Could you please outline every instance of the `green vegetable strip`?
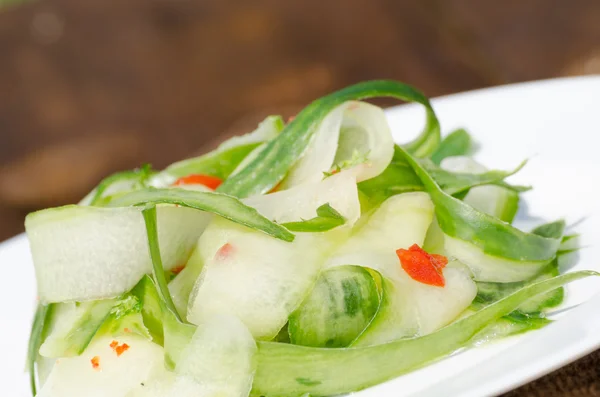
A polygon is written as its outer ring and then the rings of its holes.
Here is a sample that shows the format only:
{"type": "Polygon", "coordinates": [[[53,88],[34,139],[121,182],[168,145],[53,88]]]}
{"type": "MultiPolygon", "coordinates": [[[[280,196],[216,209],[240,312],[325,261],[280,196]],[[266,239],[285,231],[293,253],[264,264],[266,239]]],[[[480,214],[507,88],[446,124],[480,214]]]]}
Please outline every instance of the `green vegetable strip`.
{"type": "MultiPolygon", "coordinates": [[[[422,164],[429,174],[435,181],[447,194],[452,195],[466,191],[473,187],[492,184],[497,184],[501,182],[506,178],[518,172],[527,164],[524,160],[521,164],[511,171],[492,170],[477,174],[472,173],[452,172],[442,169],[436,166],[422,164]]],[[[510,190],[519,192],[530,189],[528,187],[514,186],[504,183],[503,186],[510,190]]]]}
{"type": "Polygon", "coordinates": [[[125,193],[114,198],[107,206],[112,207],[165,203],[183,206],[213,213],[236,223],[261,231],[276,238],[286,241],[293,241],[294,235],[282,226],[272,222],[258,213],[255,209],[245,205],[236,198],[219,193],[194,191],[182,189],[160,189],[149,188],[125,193]]]}
{"type": "Polygon", "coordinates": [[[142,212],[145,222],[148,239],[148,245],[153,267],[153,275],[158,287],[158,291],[161,296],[162,300],[168,309],[172,311],[177,320],[182,321],[173,302],[168,288],[159,248],[157,226],[156,207],[152,205],[144,209],[142,212]]]}
{"type": "Polygon", "coordinates": [[[518,261],[532,261],[547,262],[554,259],[560,240],[523,232],[491,216],[476,210],[465,203],[445,193],[421,164],[403,149],[398,148],[412,167],[419,177],[430,195],[435,205],[437,219],[442,230],[448,235],[471,243],[482,249],[486,254],[518,261]]]}
{"type": "Polygon", "coordinates": [[[138,169],[119,172],[109,176],[102,180],[95,189],[94,194],[90,201],[89,206],[97,205],[101,203],[104,192],[113,184],[122,181],[129,180],[136,181],[142,185],[153,173],[149,165],[145,165],[138,169]]]}
{"type": "MultiPolygon", "coordinates": [[[[369,198],[370,205],[375,206],[392,196],[401,193],[425,190],[425,187],[415,172],[405,159],[400,147],[396,144],[394,156],[391,163],[379,176],[362,182],[358,184],[359,190],[369,198]]],[[[437,165],[422,159],[422,165],[440,187],[448,194],[456,196],[462,193],[467,193],[471,187],[486,185],[499,185],[518,192],[528,189],[518,186],[514,186],[504,183],[503,179],[517,172],[523,167],[524,163],[511,171],[492,170],[479,174],[453,172],[441,169],[437,165]]]]}
{"type": "MultiPolygon", "coordinates": [[[[558,250],[556,258],[537,275],[531,279],[519,282],[505,283],[483,282],[477,282],[478,290],[478,294],[474,302],[474,306],[486,305],[502,298],[518,290],[527,285],[559,275],[558,266],[558,257],[562,254],[558,250]]],[[[524,316],[521,312],[529,314],[538,314],[546,309],[555,307],[561,304],[564,298],[564,289],[560,287],[546,294],[541,294],[530,300],[520,307],[518,312],[512,314],[524,316]]],[[[566,225],[563,219],[541,225],[532,230],[532,233],[549,238],[562,239],[566,225]]]]}
{"type": "Polygon", "coordinates": [[[457,129],[444,138],[431,157],[431,160],[438,166],[444,158],[454,156],[467,155],[472,149],[472,141],[468,132],[463,129],[457,129]]]}
{"type": "Polygon", "coordinates": [[[43,336],[45,325],[50,309],[50,305],[43,305],[38,303],[35,314],[30,334],[27,358],[27,369],[29,373],[30,385],[33,397],[37,394],[35,364],[37,360],[39,349],[43,341],[43,336]]]}
{"type": "Polygon", "coordinates": [[[317,208],[317,217],[306,220],[294,222],[283,223],[282,226],[286,227],[288,230],[296,232],[322,232],[327,231],[342,225],[347,221],[343,216],[327,203],[317,208]]]}
{"type": "Polygon", "coordinates": [[[440,141],[439,123],[431,106],[428,99],[421,93],[412,87],[395,81],[380,80],[360,83],[346,88],[314,101],[299,113],[293,121],[274,139],[269,142],[259,157],[251,162],[238,173],[225,181],[217,190],[241,198],[270,191],[276,184],[282,180],[288,171],[303,154],[322,119],[336,107],[348,100],[357,100],[376,97],[392,97],[411,102],[421,103],[426,109],[427,115],[425,129],[419,138],[408,145],[409,150],[419,157],[429,156],[440,141]]]}
{"type": "Polygon", "coordinates": [[[269,342],[258,342],[259,349],[257,354],[258,368],[254,380],[253,395],[288,397],[309,393],[317,395],[333,395],[360,390],[383,382],[415,369],[464,347],[476,333],[491,322],[515,310],[531,297],[550,291],[567,283],[590,276],[596,276],[600,274],[592,271],[581,271],[563,275],[528,286],[501,300],[467,317],[453,323],[431,334],[421,337],[400,340],[385,344],[361,348],[337,349],[314,348],[269,342]]]}

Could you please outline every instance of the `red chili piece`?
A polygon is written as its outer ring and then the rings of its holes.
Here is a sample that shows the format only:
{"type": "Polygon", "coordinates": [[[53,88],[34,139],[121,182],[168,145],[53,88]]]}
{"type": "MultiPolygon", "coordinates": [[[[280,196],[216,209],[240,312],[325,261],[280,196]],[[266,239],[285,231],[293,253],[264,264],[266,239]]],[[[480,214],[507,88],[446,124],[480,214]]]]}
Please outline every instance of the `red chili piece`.
{"type": "Polygon", "coordinates": [[[218,260],[222,261],[226,259],[233,253],[234,249],[234,248],[230,243],[226,243],[218,249],[215,255],[215,259],[218,260]]]}
{"type": "Polygon", "coordinates": [[[443,287],[445,286],[445,281],[442,270],[447,265],[448,260],[445,256],[436,254],[429,254],[416,244],[413,244],[408,250],[399,248],[396,252],[402,267],[410,277],[416,281],[429,285],[443,287]]]}
{"type": "Polygon", "coordinates": [[[215,189],[222,184],[223,181],[219,178],[212,176],[201,174],[193,174],[177,179],[173,184],[173,186],[177,186],[195,184],[200,184],[205,186],[214,190],[215,189]]]}

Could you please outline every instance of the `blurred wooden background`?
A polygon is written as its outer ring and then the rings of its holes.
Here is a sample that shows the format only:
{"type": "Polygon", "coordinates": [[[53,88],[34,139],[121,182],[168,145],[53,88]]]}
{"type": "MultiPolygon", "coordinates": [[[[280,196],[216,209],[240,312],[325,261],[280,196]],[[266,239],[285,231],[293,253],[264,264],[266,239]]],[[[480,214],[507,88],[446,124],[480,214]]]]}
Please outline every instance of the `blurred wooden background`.
{"type": "MultiPolygon", "coordinates": [[[[224,135],[249,130],[268,113],[294,114],[315,97],[363,79],[390,78],[407,81],[433,96],[506,83],[571,75],[600,73],[600,0],[515,0],[499,1],[465,0],[328,0],[283,1],[155,0],[40,0],[0,8],[0,241],[21,231],[25,212],[44,206],[75,202],[108,173],[150,162],[159,167],[212,146],[224,135]]],[[[600,395],[600,355],[595,355],[517,391],[512,395],[600,395]]]]}
{"type": "Polygon", "coordinates": [[[600,71],[600,0],[515,0],[499,2],[470,0],[424,0],[406,1],[330,0],[233,2],[213,0],[40,0],[0,8],[0,240],[21,231],[23,215],[32,209],[76,201],[107,173],[149,162],[158,167],[212,146],[222,135],[251,129],[267,112],[291,115],[315,97],[363,79],[392,78],[409,82],[433,96],[505,83],[600,71]]]}

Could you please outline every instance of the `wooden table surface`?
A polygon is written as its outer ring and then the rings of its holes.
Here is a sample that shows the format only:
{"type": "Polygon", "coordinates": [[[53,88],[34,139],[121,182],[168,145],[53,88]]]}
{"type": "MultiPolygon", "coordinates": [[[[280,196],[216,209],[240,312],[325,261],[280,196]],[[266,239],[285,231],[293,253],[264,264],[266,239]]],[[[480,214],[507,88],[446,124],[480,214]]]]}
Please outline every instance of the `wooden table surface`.
{"type": "MultiPolygon", "coordinates": [[[[429,97],[500,84],[561,76],[600,73],[600,0],[427,0],[401,1],[317,0],[293,1],[262,0],[253,2],[206,0],[40,0],[0,9],[0,241],[22,231],[23,216],[33,209],[77,201],[106,174],[150,161],[156,168],[211,147],[225,135],[249,130],[267,113],[294,114],[313,98],[355,82],[377,78],[399,79],[421,88],[429,97]]],[[[509,394],[513,396],[600,396],[600,352],[509,394]]]]}

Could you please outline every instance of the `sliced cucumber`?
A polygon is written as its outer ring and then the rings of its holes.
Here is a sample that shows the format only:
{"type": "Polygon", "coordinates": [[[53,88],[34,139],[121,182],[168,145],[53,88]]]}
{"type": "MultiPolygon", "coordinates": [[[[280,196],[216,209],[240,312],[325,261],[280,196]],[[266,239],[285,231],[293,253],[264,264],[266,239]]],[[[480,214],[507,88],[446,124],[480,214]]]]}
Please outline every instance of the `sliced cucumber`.
{"type": "Polygon", "coordinates": [[[552,322],[546,318],[532,317],[516,312],[513,313],[503,317],[491,323],[479,332],[471,339],[470,344],[477,346],[498,339],[519,334],[533,330],[540,329],[552,322]]]}
{"type": "Polygon", "coordinates": [[[58,359],[37,397],[107,397],[125,397],[129,391],[143,383],[147,382],[158,374],[164,373],[163,356],[162,348],[144,338],[132,336],[124,336],[116,340],[119,345],[126,344],[130,347],[119,356],[111,346],[114,339],[110,337],[104,337],[96,339],[91,343],[82,355],[75,357],[58,359]],[[96,362],[98,366],[94,368],[92,361],[96,362]]]}
{"type": "MultiPolygon", "coordinates": [[[[140,207],[107,208],[67,206],[32,213],[26,219],[26,227],[36,272],[39,296],[42,302],[82,301],[96,299],[112,298],[131,290],[144,274],[150,273],[152,268],[148,252],[145,229],[140,207]]],[[[164,266],[169,269],[185,263],[204,228],[210,218],[210,214],[190,209],[166,205],[158,207],[159,237],[164,266]]]]}
{"type": "Polygon", "coordinates": [[[402,277],[391,280],[383,277],[382,286],[382,302],[377,314],[371,323],[359,337],[353,342],[352,346],[370,346],[384,343],[410,336],[420,336],[428,334],[452,322],[470,305],[477,293],[477,289],[467,268],[459,263],[451,262],[443,271],[446,286],[440,287],[427,285],[416,281],[412,279],[402,271],[402,277]]]}
{"type": "Polygon", "coordinates": [[[332,110],[321,122],[304,154],[291,169],[281,185],[283,189],[307,183],[314,183],[319,181],[323,178],[323,174],[331,171],[336,166],[350,161],[357,154],[363,156],[368,162],[358,167],[358,181],[366,180],[377,176],[385,169],[392,159],[394,145],[386,117],[381,108],[364,102],[348,101],[332,110]]]}
{"type": "Polygon", "coordinates": [[[247,396],[251,388],[255,367],[254,355],[256,351],[256,344],[251,334],[241,321],[232,316],[222,315],[214,315],[206,318],[199,322],[198,328],[176,365],[175,371],[179,376],[188,377],[197,382],[200,387],[198,395],[207,396],[247,396]]]}
{"type": "Polygon", "coordinates": [[[479,210],[494,216],[505,222],[512,223],[519,207],[519,194],[515,191],[504,187],[491,185],[487,186],[479,186],[471,188],[469,192],[464,199],[466,203],[479,210]]]}
{"type": "Polygon", "coordinates": [[[379,304],[379,292],[375,281],[370,272],[359,266],[339,266],[324,271],[310,294],[296,311],[290,315],[288,329],[291,343],[305,346],[334,348],[347,346],[363,331],[377,311],[379,304]]]}
{"type": "MultiPolygon", "coordinates": [[[[489,186],[479,186],[471,188],[462,201],[483,212],[498,218],[511,224],[517,212],[519,203],[519,197],[518,192],[501,186],[487,185],[489,186]]],[[[486,172],[488,169],[471,158],[464,156],[452,156],[444,159],[441,163],[441,168],[455,172],[468,172],[477,174],[486,172]]]]}
{"type": "Polygon", "coordinates": [[[172,300],[181,318],[185,318],[187,314],[187,309],[191,292],[192,292],[194,285],[200,274],[203,266],[202,258],[198,250],[195,250],[189,259],[185,267],[168,285],[172,300]]]}
{"type": "Polygon", "coordinates": [[[548,263],[548,261],[514,261],[509,259],[494,256],[484,253],[480,248],[462,240],[445,235],[445,250],[449,255],[457,258],[468,266],[473,273],[475,280],[479,281],[500,282],[504,283],[522,281],[533,277],[541,271],[548,263]]]}
{"type": "Polygon", "coordinates": [[[151,382],[139,386],[128,395],[129,397],[247,397],[251,388],[256,364],[254,357],[257,348],[254,339],[245,326],[235,317],[223,315],[215,315],[203,320],[182,352],[176,366],[174,375],[161,376],[151,382]]]}
{"type": "Polygon", "coordinates": [[[251,205],[268,218],[281,222],[290,222],[314,217],[319,206],[328,203],[348,220],[345,225],[323,233],[298,233],[294,241],[289,243],[271,238],[263,234],[218,218],[214,219],[200,239],[198,247],[204,266],[190,298],[187,319],[193,323],[210,313],[232,314],[240,318],[256,338],[269,340],[275,337],[287,321],[289,315],[298,307],[315,283],[328,253],[344,240],[360,212],[355,179],[351,172],[342,172],[315,184],[304,185],[269,195],[246,199],[246,204],[251,205]]]}
{"type": "Polygon", "coordinates": [[[49,334],[39,350],[40,355],[51,358],[76,356],[82,353],[96,334],[108,316],[116,301],[114,300],[98,300],[100,301],[84,302],[80,303],[72,302],[53,304],[50,315],[50,323],[49,334]]]}
{"type": "Polygon", "coordinates": [[[396,195],[389,198],[373,213],[358,225],[352,235],[345,244],[332,254],[327,263],[327,267],[352,264],[370,268],[380,271],[385,277],[398,278],[401,270],[396,250],[402,248],[407,248],[414,244],[422,245],[428,228],[432,221],[434,207],[427,193],[414,192],[396,195]]]}
{"type": "MultiPolygon", "coordinates": [[[[519,282],[503,283],[477,282],[478,291],[477,302],[484,305],[497,301],[529,284],[551,278],[559,275],[556,262],[554,261],[531,279],[519,282]]],[[[564,292],[563,288],[558,288],[550,292],[533,298],[528,301],[519,308],[520,311],[527,314],[532,313],[536,314],[542,312],[547,309],[558,306],[564,300],[564,292]]]]}

